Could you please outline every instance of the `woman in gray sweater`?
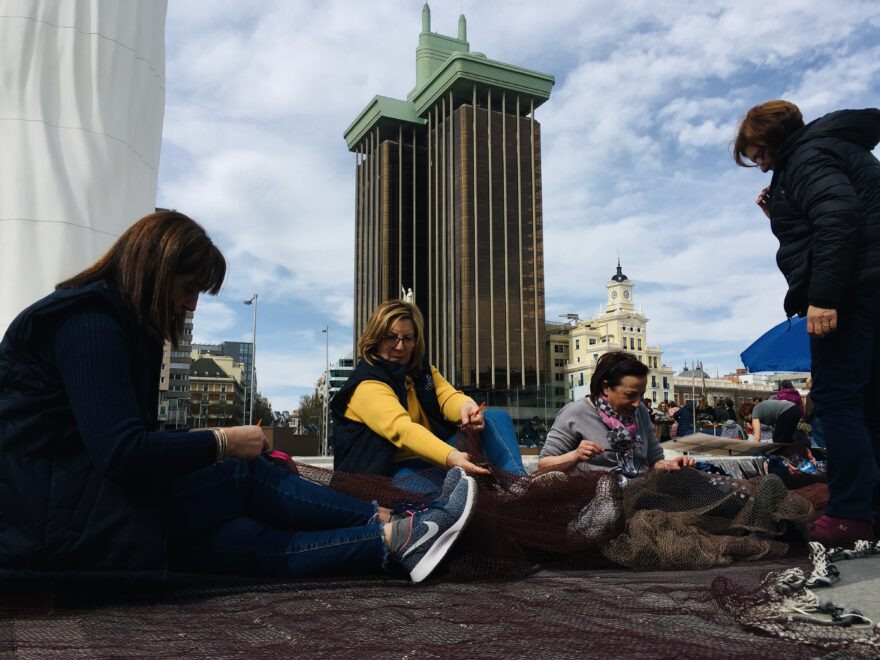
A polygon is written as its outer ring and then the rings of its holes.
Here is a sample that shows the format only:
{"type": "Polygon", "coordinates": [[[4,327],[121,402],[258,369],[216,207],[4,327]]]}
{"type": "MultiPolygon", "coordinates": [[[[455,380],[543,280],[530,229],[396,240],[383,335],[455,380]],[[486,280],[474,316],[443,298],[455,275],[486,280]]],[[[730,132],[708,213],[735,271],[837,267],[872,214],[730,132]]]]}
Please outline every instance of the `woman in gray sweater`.
{"type": "Polygon", "coordinates": [[[692,458],[680,456],[672,460],[664,460],[664,454],[655,435],[649,413],[641,401],[646,388],[648,368],[630,353],[619,351],[604,354],[599,360],[591,380],[589,396],[568,404],[561,410],[548,434],[538,462],[539,469],[577,462],[587,462],[589,468],[614,472],[625,478],[635,477],[651,468],[671,471],[694,464],[692,458]]]}

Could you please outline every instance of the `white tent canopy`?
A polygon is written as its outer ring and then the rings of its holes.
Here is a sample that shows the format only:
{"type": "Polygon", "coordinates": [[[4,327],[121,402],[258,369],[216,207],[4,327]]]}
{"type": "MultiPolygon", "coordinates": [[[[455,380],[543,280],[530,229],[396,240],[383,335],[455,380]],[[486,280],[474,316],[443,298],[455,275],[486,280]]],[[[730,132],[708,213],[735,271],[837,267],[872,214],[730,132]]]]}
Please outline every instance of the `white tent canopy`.
{"type": "Polygon", "coordinates": [[[152,211],[155,205],[165,94],[164,68],[165,62],[164,30],[167,0],[0,0],[0,279],[0,334],[20,310],[52,290],[55,284],[94,262],[133,221],[152,211]]]}

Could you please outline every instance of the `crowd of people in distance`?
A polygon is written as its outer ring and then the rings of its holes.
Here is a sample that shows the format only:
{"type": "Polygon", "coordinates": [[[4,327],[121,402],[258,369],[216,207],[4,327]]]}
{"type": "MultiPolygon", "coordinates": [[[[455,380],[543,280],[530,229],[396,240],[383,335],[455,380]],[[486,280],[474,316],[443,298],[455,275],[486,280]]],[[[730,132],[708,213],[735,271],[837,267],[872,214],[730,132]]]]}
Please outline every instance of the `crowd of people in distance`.
{"type": "MultiPolygon", "coordinates": [[[[500,473],[528,482],[513,421],[502,409],[486,408],[450,383],[428,360],[422,314],[414,302],[394,299],[376,306],[358,342],[358,363],[350,379],[329,404],[334,426],[334,469],[358,479],[384,479],[426,496],[419,505],[396,511],[302,478],[267,455],[267,438],[259,425],[168,431],[158,428],[158,388],[163,342],[176,346],[201,293],[217,294],[226,278],[226,260],[199,224],[177,211],[158,211],[134,223],[99,260],[20,313],[0,341],[0,576],[67,575],[163,575],[168,570],[293,577],[367,573],[401,567],[416,582],[426,579],[444,559],[472,519],[479,496],[478,480],[500,473]],[[481,448],[479,457],[465,444],[476,438],[481,448]]],[[[831,547],[875,540],[880,520],[880,409],[866,395],[880,380],[880,163],[871,152],[880,141],[880,110],[843,110],[805,124],[798,108],[787,101],[769,101],[747,111],[732,147],[737,164],[774,174],[756,200],[781,244],[777,262],[787,279],[786,314],[805,316],[811,340],[813,385],[806,403],[787,381],[772,398],[736,406],[731,399],[650,402],[644,399],[649,368],[624,350],[606,353],[598,359],[587,396],[562,407],[548,431],[537,417],[522,428],[521,440],[539,447],[540,473],[569,471],[601,477],[621,488],[700,475],[689,456],[667,457],[659,443],[717,425],[732,436],[797,446],[800,435],[827,449],[829,503],[809,534],[831,547]]]]}

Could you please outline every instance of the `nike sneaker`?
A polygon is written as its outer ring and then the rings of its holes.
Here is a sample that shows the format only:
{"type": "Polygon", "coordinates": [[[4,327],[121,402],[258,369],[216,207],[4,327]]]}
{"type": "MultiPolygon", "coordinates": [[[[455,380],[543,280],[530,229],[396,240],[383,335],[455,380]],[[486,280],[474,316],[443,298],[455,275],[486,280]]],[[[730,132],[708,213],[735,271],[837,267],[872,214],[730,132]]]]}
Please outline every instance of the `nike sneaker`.
{"type": "Polygon", "coordinates": [[[413,582],[421,582],[429,576],[446,555],[468,522],[475,508],[477,485],[472,477],[462,474],[458,478],[458,482],[446,500],[429,506],[426,510],[415,512],[406,519],[394,521],[393,525],[408,526],[408,530],[403,534],[392,532],[392,538],[402,538],[403,542],[390,549],[391,555],[409,572],[413,582]]]}

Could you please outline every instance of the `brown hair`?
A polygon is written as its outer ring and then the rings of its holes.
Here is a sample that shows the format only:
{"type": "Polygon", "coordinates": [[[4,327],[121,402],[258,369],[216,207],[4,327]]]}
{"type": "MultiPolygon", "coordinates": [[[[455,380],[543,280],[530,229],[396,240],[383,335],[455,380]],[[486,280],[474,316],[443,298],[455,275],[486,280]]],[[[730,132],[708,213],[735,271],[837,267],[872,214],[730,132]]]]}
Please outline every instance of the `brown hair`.
{"type": "Polygon", "coordinates": [[[63,289],[80,287],[99,280],[104,280],[114,283],[122,297],[133,309],[141,326],[153,337],[162,341],[169,340],[175,347],[182,332],[185,318],[175,318],[172,308],[172,288],[177,277],[191,278],[193,288],[215,294],[219,292],[225,277],[227,261],[199,224],[182,213],[164,210],[145,216],[125,231],[99,260],[75,276],[58,284],[57,288],[63,289]]]}
{"type": "Polygon", "coordinates": [[[771,100],[753,107],[749,109],[741,122],[733,145],[734,159],[737,164],[743,167],[752,167],[756,166],[748,158],[745,153],[749,147],[755,147],[765,151],[772,156],[776,149],[793,133],[804,125],[803,117],[798,107],[792,103],[784,100],[771,100]]]}
{"type": "Polygon", "coordinates": [[[614,351],[602,355],[598,361],[590,383],[590,391],[593,401],[602,394],[602,388],[607,386],[612,388],[618,386],[625,376],[634,376],[640,378],[646,378],[649,372],[649,368],[634,355],[628,352],[620,351],[614,351]]]}
{"type": "Polygon", "coordinates": [[[424,325],[422,314],[416,305],[400,300],[391,300],[380,304],[372,313],[358,342],[358,352],[367,363],[372,365],[381,359],[378,349],[381,343],[389,333],[392,325],[399,320],[412,320],[416,341],[410,362],[407,366],[411,369],[416,368],[420,365],[425,354],[424,325]]]}

